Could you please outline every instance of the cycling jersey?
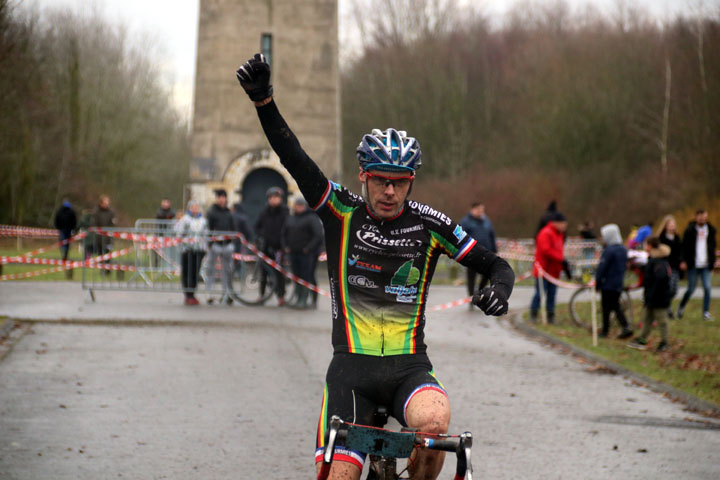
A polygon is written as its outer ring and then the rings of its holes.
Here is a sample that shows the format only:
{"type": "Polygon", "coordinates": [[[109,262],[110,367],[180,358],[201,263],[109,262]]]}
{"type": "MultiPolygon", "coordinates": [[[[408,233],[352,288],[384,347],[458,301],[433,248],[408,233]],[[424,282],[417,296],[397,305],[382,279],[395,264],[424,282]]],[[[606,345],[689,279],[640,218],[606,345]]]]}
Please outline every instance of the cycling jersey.
{"type": "Polygon", "coordinates": [[[507,262],[481,246],[456,223],[443,213],[417,201],[407,200],[399,213],[393,218],[384,220],[373,215],[365,199],[328,179],[304,151],[278,111],[275,102],[271,102],[257,109],[265,134],[284,165],[296,181],[306,200],[318,213],[324,224],[332,305],[333,326],[332,341],[335,351],[378,356],[423,353],[426,349],[423,332],[428,288],[440,254],[445,254],[459,262],[489,276],[494,287],[500,289],[509,298],[514,282],[514,275],[507,262]]]}

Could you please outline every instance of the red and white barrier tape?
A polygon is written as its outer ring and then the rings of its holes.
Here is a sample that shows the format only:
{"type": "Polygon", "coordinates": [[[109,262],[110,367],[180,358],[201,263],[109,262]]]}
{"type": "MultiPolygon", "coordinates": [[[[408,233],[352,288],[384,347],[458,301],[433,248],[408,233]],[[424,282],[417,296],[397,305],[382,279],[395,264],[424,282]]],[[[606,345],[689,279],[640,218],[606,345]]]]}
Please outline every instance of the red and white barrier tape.
{"type": "Polygon", "coordinates": [[[596,282],[592,281],[587,284],[581,284],[565,282],[557,278],[552,276],[548,273],[540,266],[539,262],[534,263],[538,269],[538,273],[545,279],[551,283],[557,286],[562,288],[575,289],[579,289],[594,286],[596,282]]]}
{"type": "Polygon", "coordinates": [[[38,228],[7,225],[0,225],[0,237],[4,236],[21,237],[54,237],[58,235],[58,231],[55,229],[38,228]]]}

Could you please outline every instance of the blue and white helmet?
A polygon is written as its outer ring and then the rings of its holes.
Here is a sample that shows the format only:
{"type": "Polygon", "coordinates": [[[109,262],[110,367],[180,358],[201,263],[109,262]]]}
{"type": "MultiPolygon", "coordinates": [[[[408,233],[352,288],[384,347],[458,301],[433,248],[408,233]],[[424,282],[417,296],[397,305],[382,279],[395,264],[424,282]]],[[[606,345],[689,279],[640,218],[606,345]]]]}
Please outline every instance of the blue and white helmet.
{"type": "Polygon", "coordinates": [[[389,128],[383,132],[378,129],[373,129],[371,133],[364,135],[356,151],[360,165],[363,171],[370,169],[393,171],[415,171],[421,167],[421,152],[419,144],[415,138],[407,136],[406,132],[389,128]]]}

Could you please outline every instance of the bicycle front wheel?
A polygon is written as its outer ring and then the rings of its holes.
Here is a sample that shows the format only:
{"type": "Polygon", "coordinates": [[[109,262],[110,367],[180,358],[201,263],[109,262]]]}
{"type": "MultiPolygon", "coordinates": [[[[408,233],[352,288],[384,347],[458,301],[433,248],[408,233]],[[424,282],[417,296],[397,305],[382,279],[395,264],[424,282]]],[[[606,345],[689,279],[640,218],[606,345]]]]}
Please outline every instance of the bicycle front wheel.
{"type": "Polygon", "coordinates": [[[243,261],[238,263],[233,277],[233,283],[234,297],[243,304],[252,305],[262,305],[268,300],[273,293],[274,289],[275,276],[273,274],[272,268],[259,259],[249,261],[243,261]]]}
{"type": "Polygon", "coordinates": [[[592,330],[592,296],[596,295],[596,314],[599,322],[601,311],[601,303],[598,298],[594,288],[590,287],[583,287],[574,292],[570,300],[569,307],[571,318],[575,325],[588,330],[592,330]]]}

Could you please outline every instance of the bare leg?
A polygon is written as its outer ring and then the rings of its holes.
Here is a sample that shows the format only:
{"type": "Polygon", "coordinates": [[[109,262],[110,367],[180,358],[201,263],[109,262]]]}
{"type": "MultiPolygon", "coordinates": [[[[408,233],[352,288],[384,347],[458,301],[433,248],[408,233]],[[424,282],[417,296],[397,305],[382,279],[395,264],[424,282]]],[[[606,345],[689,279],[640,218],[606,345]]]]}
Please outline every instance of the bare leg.
{"type": "MultiPolygon", "coordinates": [[[[328,480],[359,480],[362,470],[352,463],[344,462],[333,462],[331,468],[328,480]]],[[[316,465],[316,471],[319,473],[322,463],[318,462],[316,465]]]]}
{"type": "MultiPolygon", "coordinates": [[[[412,398],[406,410],[406,420],[409,427],[417,429],[421,432],[434,433],[447,433],[450,421],[450,405],[447,396],[436,390],[427,390],[419,393],[412,398]]],[[[444,452],[420,449],[415,451],[409,462],[409,471],[413,480],[435,480],[442,469],[445,456],[444,452]]]]}

